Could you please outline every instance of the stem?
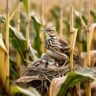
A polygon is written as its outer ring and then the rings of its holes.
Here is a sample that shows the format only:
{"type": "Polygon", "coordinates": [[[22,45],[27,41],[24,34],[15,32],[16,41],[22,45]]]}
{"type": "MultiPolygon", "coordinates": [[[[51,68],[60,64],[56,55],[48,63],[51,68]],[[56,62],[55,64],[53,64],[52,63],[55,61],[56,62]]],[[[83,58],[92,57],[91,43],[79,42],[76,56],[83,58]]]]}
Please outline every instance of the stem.
{"type": "Polygon", "coordinates": [[[90,65],[90,34],[88,30],[87,35],[87,55],[88,63],[88,67],[92,67],[90,65]]]}
{"type": "MultiPolygon", "coordinates": [[[[79,56],[83,50],[82,41],[82,37],[83,33],[82,35],[83,32],[81,27],[79,38],[79,56]]],[[[81,26],[82,28],[82,25],[81,26]]]]}
{"type": "Polygon", "coordinates": [[[26,28],[26,59],[29,60],[29,56],[28,52],[29,48],[29,16],[27,15],[26,28]]]}
{"type": "Polygon", "coordinates": [[[43,22],[44,18],[44,0],[41,0],[41,11],[40,9],[41,13],[40,12],[41,16],[41,22],[43,26],[44,24],[43,22]]]}
{"type": "Polygon", "coordinates": [[[94,47],[92,48],[96,49],[96,45],[95,47],[96,41],[96,31],[95,31],[93,36],[94,40],[94,47]]]}
{"type": "Polygon", "coordinates": [[[73,7],[71,5],[70,9],[71,8],[70,21],[70,67],[73,72],[73,7]]]}
{"type": "Polygon", "coordinates": [[[30,18],[29,12],[28,10],[26,21],[26,59],[29,60],[29,51],[28,53],[29,49],[29,33],[30,29],[29,31],[30,24],[29,26],[30,18]]]}
{"type": "MultiPolygon", "coordinates": [[[[21,5],[19,1],[18,5],[17,14],[17,31],[20,32],[20,5],[21,5]]],[[[17,72],[20,73],[20,65],[21,61],[19,53],[17,52],[16,60],[17,68],[17,72]]]]}
{"type": "MultiPolygon", "coordinates": [[[[63,4],[61,4],[60,8],[61,6],[60,13],[60,37],[63,37],[63,4]]],[[[62,2],[64,0],[59,0],[62,2]]]]}
{"type": "MultiPolygon", "coordinates": [[[[5,58],[4,60],[5,54],[4,49],[3,51],[0,47],[0,80],[2,83],[2,85],[5,85],[6,77],[4,76],[6,76],[4,72],[5,68],[4,63],[5,58]]],[[[0,33],[0,35],[1,35],[1,34],[0,33]]]]}
{"type": "Polygon", "coordinates": [[[80,83],[79,82],[77,86],[78,92],[78,96],[81,96],[80,89],[81,91],[80,87],[80,83]]]}
{"type": "MultiPolygon", "coordinates": [[[[91,67],[90,60],[90,46],[91,48],[90,44],[91,46],[90,42],[91,44],[90,39],[90,34],[88,29],[87,34],[87,54],[88,62],[88,66],[91,67]]],[[[91,96],[91,82],[90,77],[87,81],[86,90],[86,96],[91,96]]],[[[89,30],[90,22],[90,0],[88,0],[88,25],[87,26],[89,30]]]]}
{"type": "Polygon", "coordinates": [[[86,96],[91,96],[91,82],[90,77],[89,79],[86,83],[86,96]]]}
{"type": "MultiPolygon", "coordinates": [[[[81,26],[79,38],[79,57],[82,51],[83,51],[82,42],[83,30],[82,31],[83,27],[83,26],[82,22],[83,24],[82,17],[80,15],[81,19],[81,26]]],[[[78,90],[78,95],[81,96],[81,89],[80,88],[81,82],[79,82],[77,86],[78,90]]],[[[83,6],[82,5],[82,1],[80,0],[79,1],[80,6],[79,4],[80,11],[79,9],[80,13],[83,6]]]]}
{"type": "Polygon", "coordinates": [[[5,65],[6,73],[6,89],[9,90],[9,9],[8,0],[6,0],[7,4],[6,11],[6,29],[5,40],[6,46],[8,53],[6,56],[6,61],[5,65]]]}
{"type": "MultiPolygon", "coordinates": [[[[40,15],[41,13],[41,19],[42,29],[44,25],[44,23],[43,25],[44,15],[44,0],[41,0],[41,8],[40,13],[41,11],[40,15]]],[[[43,42],[44,44],[44,36],[45,36],[44,32],[42,32],[40,33],[41,41],[41,53],[44,53],[45,52],[45,48],[43,42]]]]}
{"type": "MultiPolygon", "coordinates": [[[[79,38],[79,56],[83,50],[82,43],[82,39],[83,33],[82,35],[83,32],[82,28],[83,30],[83,24],[82,23],[85,23],[82,21],[82,17],[80,16],[81,17],[81,26],[79,38]]],[[[80,11],[81,13],[81,10],[83,6],[82,7],[82,2],[83,1],[79,0],[79,2],[80,6],[79,4],[80,11]]]]}
{"type": "MultiPolygon", "coordinates": [[[[89,38],[90,36],[89,30],[87,33],[87,55],[88,63],[88,67],[91,67],[90,60],[90,42],[89,44],[90,40],[89,38]]],[[[91,96],[91,82],[90,78],[87,82],[86,89],[86,96],[91,96]]]]}

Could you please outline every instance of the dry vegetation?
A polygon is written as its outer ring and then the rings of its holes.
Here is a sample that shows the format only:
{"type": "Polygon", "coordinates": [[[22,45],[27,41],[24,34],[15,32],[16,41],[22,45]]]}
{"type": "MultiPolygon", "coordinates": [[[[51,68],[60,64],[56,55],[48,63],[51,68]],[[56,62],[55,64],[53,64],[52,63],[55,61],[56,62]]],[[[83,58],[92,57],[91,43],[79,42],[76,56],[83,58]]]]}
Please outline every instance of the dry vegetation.
{"type": "MultiPolygon", "coordinates": [[[[0,0],[0,96],[96,96],[96,0],[0,0]],[[53,45],[49,44],[50,42],[45,42],[47,35],[46,35],[48,30],[46,28],[51,25],[56,27],[56,32],[58,33],[58,37],[56,42],[52,42],[53,45]],[[50,48],[55,46],[58,50],[53,50],[53,54],[57,52],[57,55],[68,56],[68,59],[57,60],[59,59],[55,57],[47,53],[47,48],[43,45],[46,43],[50,48]],[[63,40],[67,40],[65,42],[65,47],[63,40]],[[66,48],[69,49],[66,53],[66,48]]],[[[53,31],[55,30],[50,30],[53,31]]]]}

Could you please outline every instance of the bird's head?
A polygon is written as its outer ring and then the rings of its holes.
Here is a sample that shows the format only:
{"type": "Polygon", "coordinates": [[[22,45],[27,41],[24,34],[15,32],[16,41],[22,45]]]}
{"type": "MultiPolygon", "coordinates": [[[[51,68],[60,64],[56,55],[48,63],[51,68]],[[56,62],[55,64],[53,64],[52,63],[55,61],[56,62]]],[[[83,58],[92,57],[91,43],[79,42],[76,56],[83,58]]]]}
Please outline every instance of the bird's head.
{"type": "Polygon", "coordinates": [[[56,28],[53,26],[45,28],[44,32],[45,32],[48,37],[53,37],[57,36],[56,28]]]}

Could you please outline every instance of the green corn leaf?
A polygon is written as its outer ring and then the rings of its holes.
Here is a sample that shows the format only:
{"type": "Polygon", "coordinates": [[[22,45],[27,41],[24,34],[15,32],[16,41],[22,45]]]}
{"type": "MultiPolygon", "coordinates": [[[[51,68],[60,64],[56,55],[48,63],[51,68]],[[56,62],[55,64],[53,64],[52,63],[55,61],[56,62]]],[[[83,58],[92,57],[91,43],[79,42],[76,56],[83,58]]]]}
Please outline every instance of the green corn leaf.
{"type": "Polygon", "coordinates": [[[67,77],[63,84],[62,83],[61,88],[57,95],[58,96],[65,96],[65,94],[69,87],[70,87],[74,86],[80,82],[80,81],[85,80],[88,78],[90,78],[94,80],[96,80],[96,67],[92,68],[81,67],[74,72],[72,72],[68,73],[67,77]],[[86,79],[86,77],[87,77],[87,78],[86,79]]]}
{"type": "Polygon", "coordinates": [[[65,94],[69,87],[71,87],[71,86],[76,84],[82,80],[83,78],[84,80],[83,76],[79,75],[78,74],[74,72],[70,72],[67,77],[63,84],[61,86],[60,90],[57,95],[58,96],[65,96],[65,94]]]}
{"type": "MultiPolygon", "coordinates": [[[[11,26],[10,27],[10,40],[12,44],[12,45],[19,53],[21,57],[22,61],[25,61],[26,47],[26,40],[22,34],[20,33],[22,32],[17,32],[17,30],[11,26]]],[[[35,60],[33,59],[37,57],[35,57],[36,53],[36,50],[35,52],[33,48],[31,48],[31,44],[29,50],[30,55],[29,53],[31,60],[35,60]]],[[[29,43],[30,43],[30,42],[29,41],[29,43]]]]}
{"type": "Polygon", "coordinates": [[[22,0],[23,3],[26,10],[27,16],[29,12],[29,6],[28,1],[30,0],[22,0]]]}
{"type": "Polygon", "coordinates": [[[41,24],[39,20],[36,16],[31,16],[31,23],[33,27],[34,30],[33,30],[35,34],[33,41],[33,48],[36,49],[39,54],[39,57],[41,53],[40,52],[40,42],[41,44],[40,39],[40,34],[41,24]]]}
{"type": "Polygon", "coordinates": [[[11,65],[10,69],[10,73],[11,73],[10,77],[10,81],[14,79],[15,78],[19,78],[19,75],[17,71],[19,70],[16,70],[16,60],[15,62],[11,56],[9,60],[10,60],[10,67],[11,65]]]}

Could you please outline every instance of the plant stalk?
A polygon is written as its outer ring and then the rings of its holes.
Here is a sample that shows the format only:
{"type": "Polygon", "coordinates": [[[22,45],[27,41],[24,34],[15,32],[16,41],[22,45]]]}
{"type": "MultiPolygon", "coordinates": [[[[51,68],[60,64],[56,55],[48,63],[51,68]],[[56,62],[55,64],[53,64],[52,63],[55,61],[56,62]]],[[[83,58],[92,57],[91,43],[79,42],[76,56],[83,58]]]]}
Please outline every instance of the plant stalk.
{"type": "MultiPolygon", "coordinates": [[[[87,33],[87,53],[88,63],[88,67],[91,67],[90,60],[90,43],[89,45],[90,37],[89,39],[90,35],[89,30],[87,33]]],[[[90,77],[87,81],[86,88],[86,96],[91,96],[91,82],[90,77]]]]}
{"type": "MultiPolygon", "coordinates": [[[[90,33],[88,29],[87,34],[87,53],[88,63],[88,67],[91,67],[90,56],[90,49],[91,45],[90,38],[90,33]]],[[[86,88],[86,96],[91,96],[91,82],[90,77],[87,81],[86,88]]],[[[90,22],[90,2],[91,4],[90,0],[88,0],[88,23],[87,26],[89,30],[90,22]]]]}
{"type": "Polygon", "coordinates": [[[9,63],[9,0],[6,0],[7,7],[6,8],[6,30],[5,39],[6,47],[8,54],[6,54],[5,66],[6,76],[6,82],[5,86],[6,84],[6,88],[9,92],[9,72],[10,68],[9,63]]]}
{"type": "MultiPolygon", "coordinates": [[[[41,13],[41,18],[42,30],[44,25],[43,19],[44,21],[44,0],[41,0],[41,8],[40,13],[41,11],[40,15],[41,13]]],[[[45,51],[44,43],[44,39],[45,35],[44,32],[42,32],[40,33],[41,43],[41,53],[44,53],[45,51]]]]}
{"type": "MultiPolygon", "coordinates": [[[[82,35],[83,31],[81,27],[79,38],[79,56],[83,50],[82,42],[82,38],[83,34],[82,35]]],[[[82,28],[82,25],[81,26],[82,28]]]]}
{"type": "MultiPolygon", "coordinates": [[[[29,38],[29,34],[30,30],[29,31],[30,23],[30,18],[29,11],[28,11],[26,19],[26,59],[29,60],[29,51],[28,53],[29,49],[29,40],[30,42],[29,38]]],[[[28,3],[28,5],[29,5],[29,4],[28,3]]]]}
{"type": "MultiPolygon", "coordinates": [[[[7,51],[4,43],[3,40],[2,34],[0,32],[0,92],[2,92],[1,94],[3,95],[3,91],[4,92],[9,92],[9,90],[7,90],[6,86],[7,88],[6,83],[6,75],[5,62],[6,61],[5,57],[7,53],[7,51]],[[5,90],[4,91],[4,89],[5,89],[5,90]]],[[[1,31],[1,30],[0,29],[0,31],[1,31]]]]}
{"type": "MultiPolygon", "coordinates": [[[[20,8],[21,2],[18,1],[18,5],[17,14],[17,31],[20,32],[20,8]]],[[[19,53],[17,51],[16,61],[17,67],[17,71],[19,74],[20,70],[20,65],[21,61],[19,53]]]]}
{"type": "MultiPolygon", "coordinates": [[[[60,37],[63,37],[63,4],[61,4],[60,9],[60,31],[59,34],[60,32],[60,37]]],[[[64,0],[59,0],[62,2],[64,0]]]]}
{"type": "Polygon", "coordinates": [[[71,5],[70,8],[71,12],[70,17],[70,66],[72,72],[73,70],[73,34],[74,36],[73,31],[73,7],[71,5]]]}
{"type": "MultiPolygon", "coordinates": [[[[81,22],[81,27],[79,37],[79,56],[83,50],[82,42],[83,30],[83,26],[82,22],[83,24],[82,17],[80,15],[81,19],[80,18],[81,22]]],[[[80,11],[79,9],[80,13],[83,6],[82,5],[82,1],[80,0],[79,1],[80,6],[79,4],[80,11]]]]}

